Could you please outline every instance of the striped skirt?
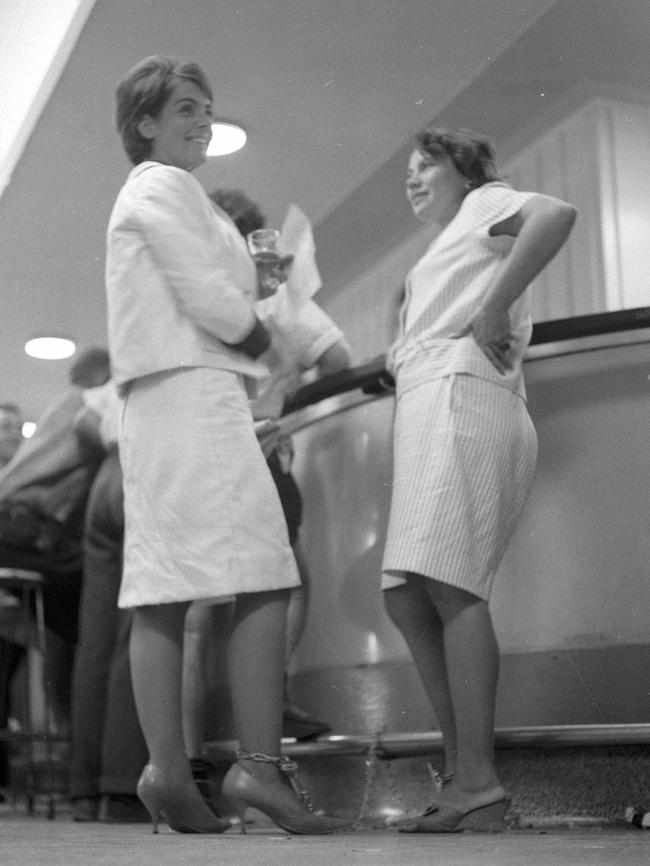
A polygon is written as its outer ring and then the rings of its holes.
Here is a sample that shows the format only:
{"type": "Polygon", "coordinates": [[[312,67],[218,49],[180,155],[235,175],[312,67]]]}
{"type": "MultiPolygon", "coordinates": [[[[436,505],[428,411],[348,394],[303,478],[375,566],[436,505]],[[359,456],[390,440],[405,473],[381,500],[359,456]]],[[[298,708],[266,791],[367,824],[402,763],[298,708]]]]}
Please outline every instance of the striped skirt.
{"type": "Polygon", "coordinates": [[[394,434],[394,463],[392,498],[383,564],[383,590],[402,584],[410,572],[461,588],[487,601],[492,582],[529,492],[534,474],[538,441],[524,400],[510,390],[474,376],[452,375],[400,389],[398,385],[394,434]]]}

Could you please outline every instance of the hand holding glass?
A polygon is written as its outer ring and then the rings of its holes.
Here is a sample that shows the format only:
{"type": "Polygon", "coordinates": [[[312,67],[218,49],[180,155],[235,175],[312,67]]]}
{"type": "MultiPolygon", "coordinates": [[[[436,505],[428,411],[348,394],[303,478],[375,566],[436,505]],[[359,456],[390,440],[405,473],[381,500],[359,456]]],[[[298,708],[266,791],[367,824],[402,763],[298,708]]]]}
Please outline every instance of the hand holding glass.
{"type": "Polygon", "coordinates": [[[286,264],[285,257],[281,257],[277,249],[277,245],[280,232],[275,229],[259,229],[247,234],[247,240],[249,251],[257,266],[260,298],[265,298],[275,294],[280,284],[287,279],[281,268],[286,264]]]}

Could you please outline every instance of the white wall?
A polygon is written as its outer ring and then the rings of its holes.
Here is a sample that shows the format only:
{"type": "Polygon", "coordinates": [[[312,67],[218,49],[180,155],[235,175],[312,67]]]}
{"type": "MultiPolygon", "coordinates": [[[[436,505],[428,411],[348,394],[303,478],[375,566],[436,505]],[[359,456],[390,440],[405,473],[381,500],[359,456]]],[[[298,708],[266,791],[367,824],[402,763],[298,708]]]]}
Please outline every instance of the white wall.
{"type": "Polygon", "coordinates": [[[430,242],[427,228],[420,228],[404,244],[390,251],[344,291],[329,297],[323,305],[344,330],[354,352],[354,360],[359,363],[383,353],[392,340],[396,325],[397,308],[396,301],[404,283],[407,272],[422,254],[430,242]]]}
{"type": "Polygon", "coordinates": [[[606,258],[606,285],[609,309],[641,307],[650,304],[650,271],[648,264],[650,243],[650,107],[629,104],[621,101],[601,100],[597,106],[600,116],[602,149],[601,162],[603,240],[609,249],[606,258]]]}
{"type": "Polygon", "coordinates": [[[556,124],[504,165],[504,173],[515,188],[533,190],[566,199],[578,208],[578,219],[568,243],[533,285],[533,320],[539,321],[641,306],[650,304],[650,284],[646,259],[650,243],[650,174],[647,167],[650,162],[650,110],[648,106],[613,99],[593,98],[556,124]]]}

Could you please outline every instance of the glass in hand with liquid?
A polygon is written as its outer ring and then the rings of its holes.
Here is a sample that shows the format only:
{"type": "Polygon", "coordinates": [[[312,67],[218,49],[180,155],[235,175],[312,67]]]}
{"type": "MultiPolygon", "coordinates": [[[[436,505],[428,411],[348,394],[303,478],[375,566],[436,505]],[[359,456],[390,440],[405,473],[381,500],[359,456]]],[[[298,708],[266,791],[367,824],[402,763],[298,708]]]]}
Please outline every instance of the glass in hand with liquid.
{"type": "Polygon", "coordinates": [[[261,299],[274,295],[279,286],[285,279],[281,269],[282,258],[278,252],[277,245],[280,232],[275,229],[261,229],[248,233],[247,240],[249,251],[256,264],[258,276],[259,295],[261,299]]]}

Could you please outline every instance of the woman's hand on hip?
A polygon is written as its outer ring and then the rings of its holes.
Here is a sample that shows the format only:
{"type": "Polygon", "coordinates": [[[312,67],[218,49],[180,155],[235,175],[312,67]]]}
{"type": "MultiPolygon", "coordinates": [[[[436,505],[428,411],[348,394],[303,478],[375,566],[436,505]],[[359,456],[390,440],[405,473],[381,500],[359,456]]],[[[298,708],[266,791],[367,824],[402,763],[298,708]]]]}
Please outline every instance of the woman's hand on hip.
{"type": "Polygon", "coordinates": [[[510,329],[510,319],[507,312],[503,312],[483,309],[476,313],[468,325],[460,331],[454,334],[452,338],[457,339],[471,334],[479,348],[500,374],[505,375],[513,366],[513,344],[514,338],[510,329]]]}

